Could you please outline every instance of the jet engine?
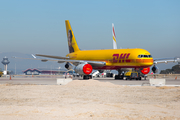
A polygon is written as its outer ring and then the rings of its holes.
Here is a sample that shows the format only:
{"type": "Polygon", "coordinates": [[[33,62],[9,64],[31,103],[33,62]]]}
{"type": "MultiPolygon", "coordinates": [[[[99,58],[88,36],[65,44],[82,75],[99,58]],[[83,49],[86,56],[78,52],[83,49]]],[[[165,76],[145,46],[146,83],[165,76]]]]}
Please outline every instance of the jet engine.
{"type": "Polygon", "coordinates": [[[70,63],[68,62],[65,64],[65,68],[69,70],[73,68],[73,65],[70,63]]]}
{"type": "Polygon", "coordinates": [[[89,64],[78,64],[80,65],[76,66],[74,70],[75,72],[80,74],[81,75],[89,75],[92,71],[93,69],[91,65],[89,64]]]}
{"type": "Polygon", "coordinates": [[[141,73],[145,75],[146,73],[147,75],[150,71],[150,67],[146,68],[143,68],[141,71],[141,73]]]}
{"type": "Polygon", "coordinates": [[[157,73],[159,69],[158,68],[158,67],[154,65],[152,68],[153,73],[157,73]]]}

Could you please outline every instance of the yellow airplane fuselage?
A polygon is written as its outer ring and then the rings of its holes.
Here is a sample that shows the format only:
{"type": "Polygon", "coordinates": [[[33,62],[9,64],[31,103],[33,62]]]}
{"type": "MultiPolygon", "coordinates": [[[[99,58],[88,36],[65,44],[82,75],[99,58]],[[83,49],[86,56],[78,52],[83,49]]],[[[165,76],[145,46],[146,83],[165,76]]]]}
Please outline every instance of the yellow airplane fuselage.
{"type": "Polygon", "coordinates": [[[106,69],[113,70],[111,69],[129,68],[145,68],[149,67],[153,65],[153,58],[151,57],[139,57],[139,55],[144,55],[149,56],[150,54],[148,51],[143,49],[136,48],[134,49],[116,49],[98,50],[79,50],[72,53],[67,54],[66,57],[69,57],[71,61],[72,60],[80,60],[95,61],[99,61],[106,62],[106,65],[102,67],[97,67],[99,66],[92,68],[95,69],[106,69]]]}

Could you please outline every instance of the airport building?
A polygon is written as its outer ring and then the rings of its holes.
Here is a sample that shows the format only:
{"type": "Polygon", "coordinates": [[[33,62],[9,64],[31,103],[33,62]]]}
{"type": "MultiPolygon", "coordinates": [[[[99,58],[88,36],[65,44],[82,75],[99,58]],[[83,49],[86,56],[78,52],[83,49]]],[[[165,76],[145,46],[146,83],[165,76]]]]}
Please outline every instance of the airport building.
{"type": "MultiPolygon", "coordinates": [[[[67,71],[65,70],[60,70],[62,71],[58,70],[51,70],[39,69],[35,69],[37,68],[33,69],[30,68],[22,72],[26,75],[54,75],[65,74],[67,71]]],[[[69,72],[67,73],[72,73],[72,71],[68,71],[69,72]]]]}
{"type": "Polygon", "coordinates": [[[31,74],[36,75],[42,74],[41,73],[41,71],[37,69],[28,69],[22,72],[26,75],[33,75],[31,74]]]}

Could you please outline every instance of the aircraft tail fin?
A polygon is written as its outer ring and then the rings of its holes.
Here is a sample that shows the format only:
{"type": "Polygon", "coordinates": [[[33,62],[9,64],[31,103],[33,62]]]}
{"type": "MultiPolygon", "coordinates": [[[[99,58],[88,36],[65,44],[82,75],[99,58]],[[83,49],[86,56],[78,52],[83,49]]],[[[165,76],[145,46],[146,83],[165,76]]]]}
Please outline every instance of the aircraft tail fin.
{"type": "Polygon", "coordinates": [[[113,41],[113,49],[117,49],[117,46],[115,33],[114,24],[112,22],[112,29],[113,41]]]}
{"type": "Polygon", "coordinates": [[[68,42],[69,52],[70,53],[74,52],[79,51],[79,47],[78,46],[73,32],[70,24],[69,20],[65,20],[66,28],[68,42]]]}

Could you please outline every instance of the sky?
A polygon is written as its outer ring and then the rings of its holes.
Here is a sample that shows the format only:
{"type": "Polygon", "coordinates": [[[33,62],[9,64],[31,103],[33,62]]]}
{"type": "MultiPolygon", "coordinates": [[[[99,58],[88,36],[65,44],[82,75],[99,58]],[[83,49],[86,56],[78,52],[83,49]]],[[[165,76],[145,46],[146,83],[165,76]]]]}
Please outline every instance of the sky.
{"type": "Polygon", "coordinates": [[[26,54],[37,54],[35,53],[43,54],[65,56],[68,52],[65,23],[65,20],[69,20],[70,22],[80,49],[90,50],[93,49],[113,49],[112,30],[112,23],[114,23],[117,43],[118,48],[142,48],[147,50],[152,54],[153,58],[163,58],[180,56],[180,1],[178,0],[106,0],[90,0],[92,1],[78,0],[75,1],[71,0],[66,1],[56,0],[31,0],[27,1],[23,0],[0,0],[0,53],[5,52],[18,52],[26,54]]]}

